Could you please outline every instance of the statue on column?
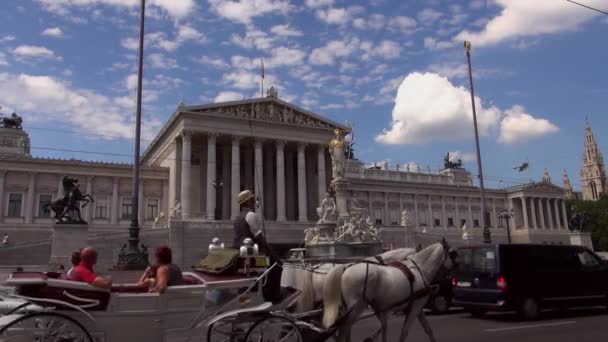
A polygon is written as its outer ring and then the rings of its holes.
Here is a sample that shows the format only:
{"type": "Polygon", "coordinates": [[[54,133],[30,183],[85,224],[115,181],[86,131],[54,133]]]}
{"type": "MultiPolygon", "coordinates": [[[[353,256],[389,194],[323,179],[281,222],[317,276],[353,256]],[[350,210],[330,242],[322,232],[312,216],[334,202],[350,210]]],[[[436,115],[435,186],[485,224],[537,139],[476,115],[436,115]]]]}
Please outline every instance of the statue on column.
{"type": "Polygon", "coordinates": [[[551,183],[551,178],[547,169],[545,167],[544,171],[543,180],[542,178],[543,182],[547,183],[551,183]]]}
{"type": "Polygon", "coordinates": [[[329,192],[326,192],[325,197],[322,202],[320,207],[316,209],[319,217],[318,223],[332,222],[336,222],[336,205],[334,199],[330,196],[329,192]]]}
{"type": "Polygon", "coordinates": [[[173,206],[170,210],[170,216],[173,217],[178,217],[182,215],[182,208],[181,204],[177,199],[175,202],[174,208],[173,206]]]}
{"type": "Polygon", "coordinates": [[[401,216],[401,226],[406,227],[407,227],[409,219],[409,217],[407,209],[404,209],[401,216]]]}
{"type": "Polygon", "coordinates": [[[332,165],[332,175],[333,177],[332,181],[336,181],[343,180],[345,176],[346,161],[345,150],[346,143],[344,139],[344,132],[339,129],[334,129],[335,138],[329,143],[329,150],[331,155],[332,165]]]}

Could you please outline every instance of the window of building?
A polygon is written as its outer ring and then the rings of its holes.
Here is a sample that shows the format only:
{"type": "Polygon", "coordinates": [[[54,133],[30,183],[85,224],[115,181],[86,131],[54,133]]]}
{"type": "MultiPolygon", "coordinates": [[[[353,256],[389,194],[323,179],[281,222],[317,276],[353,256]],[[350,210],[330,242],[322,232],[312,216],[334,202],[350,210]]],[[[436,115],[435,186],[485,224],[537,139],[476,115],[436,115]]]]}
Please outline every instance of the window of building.
{"type": "Polygon", "coordinates": [[[474,219],[473,222],[474,227],[479,227],[479,221],[478,219],[474,219]]]}
{"type": "Polygon", "coordinates": [[[123,197],[122,199],[121,214],[121,218],[124,219],[130,219],[132,214],[132,199],[129,197],[123,197]]]}
{"type": "Polygon", "coordinates": [[[97,219],[107,219],[108,217],[108,199],[105,197],[100,197],[102,198],[98,198],[95,202],[95,213],[94,218],[97,219]]]}
{"type": "Polygon", "coordinates": [[[380,225],[383,223],[382,216],[383,216],[383,212],[382,208],[374,208],[374,217],[375,223],[380,225]]]}
{"type": "Polygon", "coordinates": [[[158,199],[148,199],[147,203],[146,214],[146,219],[152,220],[158,217],[158,211],[159,203],[158,199]]]}
{"type": "Polygon", "coordinates": [[[434,226],[437,227],[441,226],[441,222],[440,219],[434,219],[434,226]]]}
{"type": "Polygon", "coordinates": [[[449,217],[448,220],[448,226],[453,227],[454,225],[454,221],[452,217],[449,217]]]}
{"type": "Polygon", "coordinates": [[[22,194],[20,193],[10,193],[9,196],[8,207],[8,211],[7,216],[10,217],[21,217],[22,213],[22,194]]]}
{"type": "Polygon", "coordinates": [[[399,214],[397,209],[391,208],[389,212],[390,218],[390,223],[393,225],[398,225],[399,223],[399,214]]]}
{"type": "Polygon", "coordinates": [[[39,196],[38,211],[38,217],[50,217],[51,213],[50,214],[50,209],[47,209],[47,206],[51,203],[52,199],[52,195],[48,194],[40,194],[39,196]]]}

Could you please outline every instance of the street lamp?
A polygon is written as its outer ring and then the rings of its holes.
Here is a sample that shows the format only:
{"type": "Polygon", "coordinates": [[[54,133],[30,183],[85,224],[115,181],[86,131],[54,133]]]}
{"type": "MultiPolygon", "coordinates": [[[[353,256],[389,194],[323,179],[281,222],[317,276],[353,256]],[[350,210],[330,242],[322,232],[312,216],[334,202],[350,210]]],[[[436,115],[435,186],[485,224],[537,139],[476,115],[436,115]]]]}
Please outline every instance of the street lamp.
{"type": "Polygon", "coordinates": [[[140,23],[139,48],[138,65],[138,80],[136,110],[135,132],[134,153],[134,161],[132,181],[132,199],[131,203],[132,207],[131,223],[129,229],[128,250],[121,249],[118,259],[117,269],[130,270],[144,269],[148,264],[148,257],[147,252],[139,249],[139,231],[140,229],[138,220],[139,210],[139,200],[140,149],[140,142],[141,120],[142,97],[143,61],[144,39],[145,0],[141,0],[140,23]]]}
{"type": "Polygon", "coordinates": [[[481,222],[483,229],[483,235],[484,243],[491,243],[491,237],[489,229],[486,223],[485,194],[480,148],[476,112],[474,91],[471,64],[471,43],[465,40],[464,45],[466,53],[468,64],[469,77],[472,108],[474,128],[476,147],[477,160],[479,176],[479,180],[481,196],[481,222]]]}
{"type": "Polygon", "coordinates": [[[510,230],[509,219],[514,217],[514,211],[512,208],[510,211],[506,209],[502,209],[504,210],[501,210],[498,216],[498,217],[501,221],[504,220],[506,221],[507,235],[508,239],[508,243],[511,244],[511,239],[510,230]]]}

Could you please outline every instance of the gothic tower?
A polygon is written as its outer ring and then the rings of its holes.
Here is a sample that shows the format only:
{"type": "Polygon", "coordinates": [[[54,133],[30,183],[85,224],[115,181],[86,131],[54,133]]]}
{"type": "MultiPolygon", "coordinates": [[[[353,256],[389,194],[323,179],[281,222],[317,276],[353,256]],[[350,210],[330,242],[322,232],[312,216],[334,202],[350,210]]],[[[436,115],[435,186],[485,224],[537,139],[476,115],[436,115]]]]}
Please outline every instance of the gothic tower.
{"type": "Polygon", "coordinates": [[[607,179],[604,161],[601,153],[598,148],[595,138],[588,120],[586,120],[585,137],[583,161],[583,167],[581,171],[581,180],[583,191],[583,200],[597,200],[602,194],[606,193],[607,179]]]}

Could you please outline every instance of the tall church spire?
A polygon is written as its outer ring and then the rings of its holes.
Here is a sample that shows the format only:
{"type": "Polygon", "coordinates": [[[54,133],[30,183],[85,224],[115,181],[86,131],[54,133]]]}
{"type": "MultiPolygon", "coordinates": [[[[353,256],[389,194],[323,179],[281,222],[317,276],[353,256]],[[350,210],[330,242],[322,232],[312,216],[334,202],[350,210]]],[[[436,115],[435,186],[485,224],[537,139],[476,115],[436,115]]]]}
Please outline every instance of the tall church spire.
{"type": "Polygon", "coordinates": [[[590,124],[588,118],[586,118],[585,136],[583,162],[583,167],[581,171],[581,180],[583,191],[583,200],[595,200],[599,199],[600,195],[606,192],[607,180],[606,172],[603,157],[598,147],[590,124]]]}

